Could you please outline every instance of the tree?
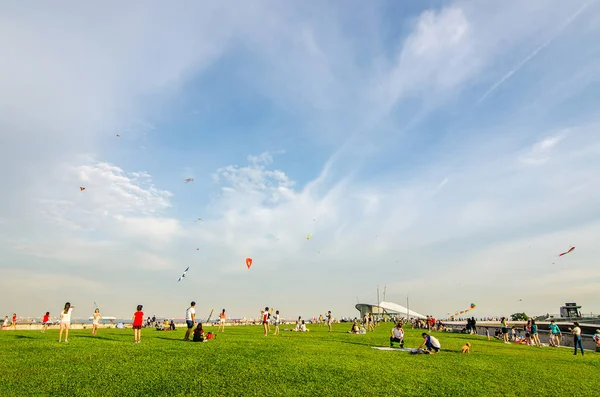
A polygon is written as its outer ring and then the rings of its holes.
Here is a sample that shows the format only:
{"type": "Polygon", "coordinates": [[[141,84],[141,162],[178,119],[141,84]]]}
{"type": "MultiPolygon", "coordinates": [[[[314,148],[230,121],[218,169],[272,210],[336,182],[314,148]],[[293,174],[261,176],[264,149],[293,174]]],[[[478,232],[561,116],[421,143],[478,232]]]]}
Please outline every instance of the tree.
{"type": "Polygon", "coordinates": [[[526,313],[522,312],[524,313],[515,313],[511,315],[511,320],[514,321],[526,321],[530,318],[529,317],[526,313]]]}

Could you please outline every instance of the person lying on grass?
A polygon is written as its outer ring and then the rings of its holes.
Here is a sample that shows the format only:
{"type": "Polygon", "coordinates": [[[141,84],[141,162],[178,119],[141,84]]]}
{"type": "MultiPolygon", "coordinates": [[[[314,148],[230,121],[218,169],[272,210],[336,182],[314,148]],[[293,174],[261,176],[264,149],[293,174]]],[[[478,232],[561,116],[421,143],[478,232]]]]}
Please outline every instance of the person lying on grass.
{"type": "Polygon", "coordinates": [[[433,336],[431,336],[426,333],[421,333],[424,339],[423,343],[417,348],[419,349],[423,348],[425,346],[428,351],[436,353],[440,351],[441,347],[441,345],[439,341],[433,336]]]}

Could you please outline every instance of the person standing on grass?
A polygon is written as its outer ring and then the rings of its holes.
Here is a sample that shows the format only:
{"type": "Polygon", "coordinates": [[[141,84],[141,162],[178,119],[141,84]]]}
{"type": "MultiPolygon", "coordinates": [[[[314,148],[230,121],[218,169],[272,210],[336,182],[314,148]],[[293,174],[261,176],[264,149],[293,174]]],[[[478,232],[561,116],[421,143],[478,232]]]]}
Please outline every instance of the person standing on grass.
{"type": "Polygon", "coordinates": [[[485,330],[485,334],[488,341],[490,341],[490,337],[489,328],[486,327],[485,330]]]}
{"type": "Polygon", "coordinates": [[[143,325],[144,318],[144,314],[142,310],[143,309],[143,305],[139,305],[138,304],[137,309],[132,318],[133,322],[134,336],[134,343],[141,343],[141,329],[143,325]]]}
{"type": "Polygon", "coordinates": [[[541,347],[541,344],[538,333],[538,329],[537,324],[536,324],[534,319],[532,319],[531,322],[531,337],[532,341],[535,346],[541,347]]]}
{"type": "Polygon", "coordinates": [[[226,313],[225,309],[222,309],[222,311],[219,316],[219,325],[217,331],[218,333],[220,329],[223,333],[224,331],[224,327],[226,319],[226,313]]]}
{"type": "Polygon", "coordinates": [[[71,313],[75,307],[71,306],[70,302],[66,302],[63,310],[60,315],[60,321],[59,340],[59,344],[62,339],[63,330],[65,333],[65,342],[68,343],[68,333],[71,321],[71,313]]]}
{"type": "Polygon", "coordinates": [[[552,338],[553,346],[558,347],[560,347],[560,339],[561,333],[560,328],[556,325],[554,320],[552,320],[549,326],[552,338]]]}
{"type": "Polygon", "coordinates": [[[280,317],[279,310],[277,310],[275,316],[275,326],[274,335],[279,335],[280,331],[279,327],[280,323],[280,317]]]}
{"type": "Polygon", "coordinates": [[[390,347],[393,347],[393,342],[399,343],[401,348],[405,347],[404,346],[404,340],[403,342],[404,335],[404,331],[402,328],[402,323],[398,322],[394,328],[393,327],[391,331],[390,342],[390,347]]]}
{"type": "Polygon", "coordinates": [[[267,307],[265,307],[265,309],[262,313],[262,322],[264,331],[264,335],[265,337],[268,336],[268,332],[269,326],[268,322],[269,314],[269,308],[267,307]]]}
{"type": "Polygon", "coordinates": [[[92,335],[96,335],[97,334],[97,330],[101,321],[102,317],[100,313],[98,308],[96,308],[94,314],[93,313],[92,331],[92,335]]]}
{"type": "Polygon", "coordinates": [[[584,352],[582,344],[581,334],[581,330],[578,322],[573,322],[574,327],[569,329],[573,335],[574,339],[574,355],[577,355],[577,348],[579,347],[581,351],[582,357],[584,354],[584,352]]]}
{"type": "Polygon", "coordinates": [[[195,316],[196,312],[195,307],[196,304],[194,300],[190,303],[190,307],[186,310],[186,320],[187,328],[186,333],[184,339],[184,341],[189,341],[190,332],[191,333],[195,323],[195,316]]]}
{"type": "Polygon", "coordinates": [[[368,318],[369,320],[368,325],[368,329],[366,330],[370,330],[374,332],[375,330],[374,318],[372,314],[373,313],[369,313],[368,318]]]}
{"type": "Polygon", "coordinates": [[[48,326],[48,325],[50,314],[49,312],[46,312],[44,316],[42,321],[43,325],[41,332],[43,333],[47,330],[48,326]]]}
{"type": "Polygon", "coordinates": [[[501,327],[503,338],[505,344],[510,344],[509,340],[508,329],[507,319],[504,317],[502,317],[501,320],[501,327]]]}
{"type": "Polygon", "coordinates": [[[333,320],[331,311],[328,311],[327,315],[327,319],[328,331],[331,332],[332,332],[332,328],[333,320]]]}
{"type": "Polygon", "coordinates": [[[16,330],[17,321],[17,317],[16,313],[13,313],[12,319],[11,328],[13,328],[13,330],[16,330]]]}

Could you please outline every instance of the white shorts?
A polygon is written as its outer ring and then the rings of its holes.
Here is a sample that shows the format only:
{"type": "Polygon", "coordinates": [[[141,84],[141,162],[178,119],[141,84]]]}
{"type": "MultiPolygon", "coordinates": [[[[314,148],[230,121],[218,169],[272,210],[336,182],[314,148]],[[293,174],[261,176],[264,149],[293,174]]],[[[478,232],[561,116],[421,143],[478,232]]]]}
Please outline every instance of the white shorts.
{"type": "Polygon", "coordinates": [[[60,324],[62,326],[64,326],[68,328],[70,326],[70,322],[65,322],[61,321],[60,324]]]}
{"type": "Polygon", "coordinates": [[[220,324],[224,324],[225,323],[225,319],[220,319],[220,324]]]}
{"type": "Polygon", "coordinates": [[[95,321],[93,321],[92,325],[99,326],[99,322],[95,321]]]}

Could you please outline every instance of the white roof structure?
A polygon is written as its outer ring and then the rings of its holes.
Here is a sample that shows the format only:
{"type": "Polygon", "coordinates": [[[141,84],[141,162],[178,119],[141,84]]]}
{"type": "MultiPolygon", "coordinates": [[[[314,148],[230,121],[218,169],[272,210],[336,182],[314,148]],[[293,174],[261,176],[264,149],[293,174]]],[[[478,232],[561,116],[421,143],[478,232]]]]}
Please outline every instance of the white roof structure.
{"type": "Polygon", "coordinates": [[[378,304],[372,304],[360,303],[355,306],[357,310],[361,311],[361,317],[365,312],[378,313],[397,314],[415,318],[426,319],[426,316],[408,309],[401,305],[395,303],[382,301],[378,304]]]}

